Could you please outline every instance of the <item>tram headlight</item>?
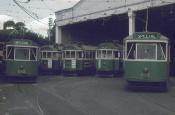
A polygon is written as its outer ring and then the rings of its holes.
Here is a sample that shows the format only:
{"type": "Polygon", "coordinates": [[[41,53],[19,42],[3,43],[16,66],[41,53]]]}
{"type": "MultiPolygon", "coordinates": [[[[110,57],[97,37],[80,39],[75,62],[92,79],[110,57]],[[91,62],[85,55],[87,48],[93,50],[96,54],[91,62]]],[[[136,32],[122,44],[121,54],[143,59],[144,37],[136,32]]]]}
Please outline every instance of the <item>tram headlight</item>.
{"type": "Polygon", "coordinates": [[[149,72],[149,70],[146,66],[143,70],[143,71],[144,74],[148,74],[149,72]]]}
{"type": "Polygon", "coordinates": [[[24,66],[22,65],[21,64],[19,69],[22,70],[24,69],[24,66]]]}

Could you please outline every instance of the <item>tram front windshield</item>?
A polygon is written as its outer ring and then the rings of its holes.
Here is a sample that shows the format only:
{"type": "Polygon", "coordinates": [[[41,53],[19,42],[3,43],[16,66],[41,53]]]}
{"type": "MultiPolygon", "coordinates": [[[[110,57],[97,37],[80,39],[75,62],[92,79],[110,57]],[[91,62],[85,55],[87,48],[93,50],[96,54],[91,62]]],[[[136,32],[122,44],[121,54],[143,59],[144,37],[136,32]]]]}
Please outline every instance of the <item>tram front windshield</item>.
{"type": "Polygon", "coordinates": [[[53,51],[42,51],[41,54],[41,59],[49,59],[56,60],[61,59],[61,52],[53,51]]]}
{"type": "Polygon", "coordinates": [[[95,51],[84,51],[84,55],[83,59],[95,59],[95,51]]]}
{"type": "Polygon", "coordinates": [[[125,56],[126,59],[135,60],[167,60],[167,43],[142,43],[128,42],[126,46],[127,48],[125,56]]]}
{"type": "Polygon", "coordinates": [[[25,47],[16,47],[11,46],[7,47],[6,55],[6,59],[9,60],[13,60],[28,61],[36,61],[37,59],[37,48],[25,47]]]}
{"type": "Polygon", "coordinates": [[[83,52],[81,51],[69,50],[67,50],[63,52],[63,58],[66,59],[82,59],[83,57],[83,52]]]}
{"type": "Polygon", "coordinates": [[[120,58],[120,52],[115,50],[97,50],[97,59],[116,59],[120,58]]]}

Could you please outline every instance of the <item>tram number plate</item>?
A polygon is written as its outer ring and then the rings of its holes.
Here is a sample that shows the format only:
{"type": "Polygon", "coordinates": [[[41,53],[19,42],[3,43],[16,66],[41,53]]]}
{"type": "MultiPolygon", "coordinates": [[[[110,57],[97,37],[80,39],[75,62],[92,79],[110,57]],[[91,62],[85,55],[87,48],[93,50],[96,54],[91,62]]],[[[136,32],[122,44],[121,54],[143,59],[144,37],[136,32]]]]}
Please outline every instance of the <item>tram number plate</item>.
{"type": "Polygon", "coordinates": [[[25,74],[26,72],[26,70],[18,70],[17,73],[20,74],[25,74]]]}
{"type": "Polygon", "coordinates": [[[52,67],[52,60],[48,60],[48,68],[51,69],[52,67]]]}
{"type": "Polygon", "coordinates": [[[72,65],[72,69],[76,69],[76,60],[72,60],[72,64],[70,65],[72,65]]]}

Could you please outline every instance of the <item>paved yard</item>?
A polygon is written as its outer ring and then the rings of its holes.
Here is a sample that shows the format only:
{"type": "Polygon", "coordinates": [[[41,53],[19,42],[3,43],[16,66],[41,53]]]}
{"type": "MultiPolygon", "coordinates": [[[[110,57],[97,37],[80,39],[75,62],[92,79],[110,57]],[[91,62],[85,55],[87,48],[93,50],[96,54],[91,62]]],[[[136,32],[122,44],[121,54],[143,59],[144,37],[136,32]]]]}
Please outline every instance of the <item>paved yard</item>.
{"type": "Polygon", "coordinates": [[[139,92],[129,91],[125,89],[126,82],[122,78],[108,78],[86,77],[72,77],[50,76],[40,76],[37,84],[9,84],[1,83],[0,88],[0,115],[175,115],[175,78],[170,79],[170,87],[169,92],[139,92]]]}

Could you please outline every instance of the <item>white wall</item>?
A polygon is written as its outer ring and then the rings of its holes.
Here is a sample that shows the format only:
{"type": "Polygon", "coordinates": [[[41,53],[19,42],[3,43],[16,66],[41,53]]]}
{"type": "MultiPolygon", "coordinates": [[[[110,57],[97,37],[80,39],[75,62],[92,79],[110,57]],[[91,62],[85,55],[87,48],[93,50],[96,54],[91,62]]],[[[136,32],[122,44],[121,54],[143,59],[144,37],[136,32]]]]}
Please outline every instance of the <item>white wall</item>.
{"type": "Polygon", "coordinates": [[[82,0],[72,8],[65,10],[61,10],[63,11],[56,12],[56,21],[58,26],[62,26],[70,24],[88,20],[91,19],[96,19],[102,17],[107,17],[113,14],[119,14],[126,13],[128,10],[130,8],[137,11],[138,10],[146,9],[148,7],[154,7],[162,5],[166,5],[168,4],[175,3],[175,0],[163,0],[166,2],[162,2],[162,0],[82,0]]]}

